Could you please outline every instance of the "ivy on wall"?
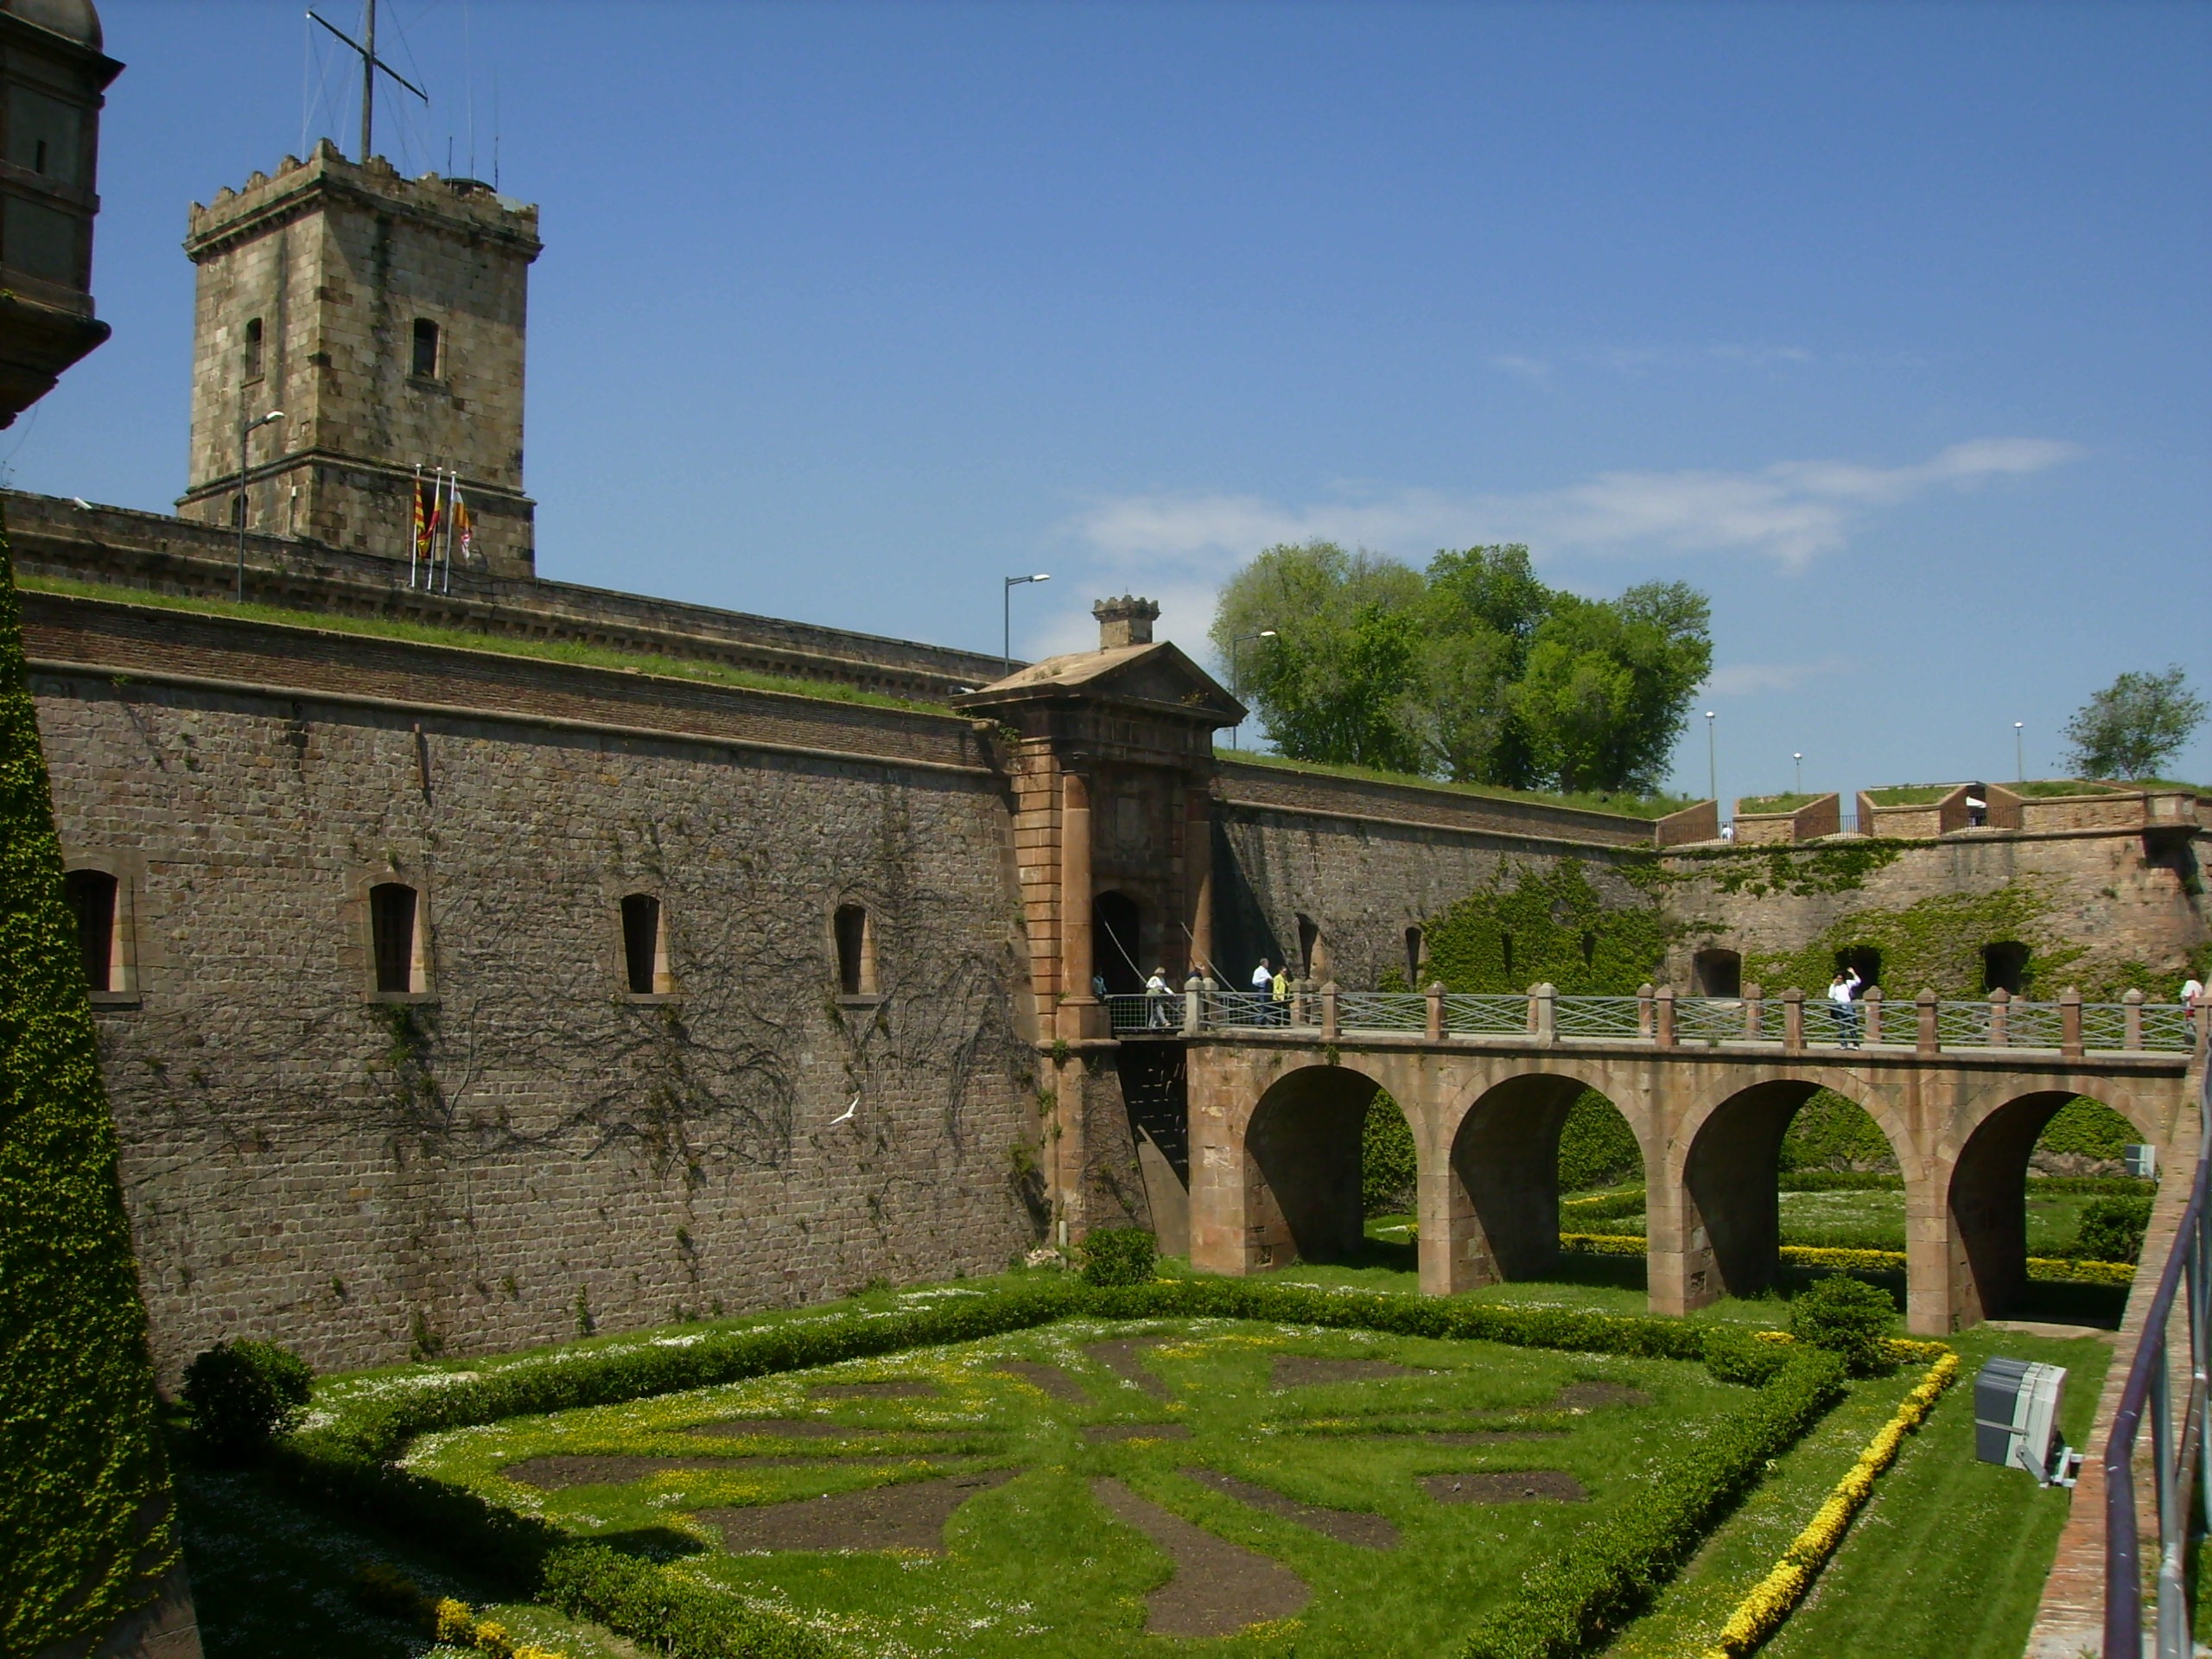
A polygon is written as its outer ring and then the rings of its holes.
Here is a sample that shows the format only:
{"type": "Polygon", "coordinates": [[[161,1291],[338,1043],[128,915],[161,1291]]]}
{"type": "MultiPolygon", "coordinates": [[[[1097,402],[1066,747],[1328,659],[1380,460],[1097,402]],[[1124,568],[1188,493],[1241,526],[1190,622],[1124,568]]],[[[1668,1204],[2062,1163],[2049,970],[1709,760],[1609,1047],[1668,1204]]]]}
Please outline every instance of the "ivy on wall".
{"type": "Polygon", "coordinates": [[[1724,894],[1811,896],[1854,891],[1863,887],[1867,878],[1892,864],[1912,842],[1885,839],[1870,839],[1832,846],[1811,847],[1777,846],[1758,849],[1713,849],[1674,853],[1653,879],[1660,884],[1705,880],[1724,894]]]}
{"type": "MultiPolygon", "coordinates": [[[[2087,948],[2060,935],[2047,919],[2056,906],[2048,882],[2021,879],[1986,893],[1934,895],[1901,910],[1862,909],[1843,915],[1793,953],[1746,952],[1744,978],[1761,984],[1770,997],[1792,986],[1815,995],[1828,984],[1840,951],[1870,948],[1880,952],[1882,989],[1892,1002],[1908,1001],[1924,988],[1948,999],[1984,996],[1982,950],[1987,944],[2011,941],[2027,947],[2022,995],[2049,1001],[2069,981],[2064,975],[2087,954],[2087,948]]],[[[2099,1001],[2108,988],[2114,997],[2127,987],[2107,988],[2102,982],[2081,986],[2085,995],[2099,1001]]]]}
{"type": "Polygon", "coordinates": [[[95,1638],[150,1595],[152,1582],[178,1560],[145,1319],[118,1176],[116,1137],[107,1103],[74,922],[61,897],[61,861],[33,701],[29,692],[11,556],[0,524],[0,1649],[15,1655],[95,1638]]]}
{"type": "Polygon", "coordinates": [[[1428,961],[1427,976],[1458,994],[1511,994],[1547,981],[1562,995],[1630,995],[1656,974],[1676,929],[1653,902],[1610,906],[1578,860],[1563,859],[1546,868],[1511,864],[1424,927],[1428,961]]]}

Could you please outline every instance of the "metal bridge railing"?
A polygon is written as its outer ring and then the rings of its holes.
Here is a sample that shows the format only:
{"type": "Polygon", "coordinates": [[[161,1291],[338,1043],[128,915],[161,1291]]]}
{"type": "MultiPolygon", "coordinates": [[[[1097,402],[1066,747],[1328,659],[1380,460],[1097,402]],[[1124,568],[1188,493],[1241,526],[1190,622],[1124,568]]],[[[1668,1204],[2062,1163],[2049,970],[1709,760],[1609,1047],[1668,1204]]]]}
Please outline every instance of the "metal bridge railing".
{"type": "MultiPolygon", "coordinates": [[[[1443,995],[1438,1012],[1446,1038],[1495,1038],[1783,1046],[1789,1041],[1793,1017],[1801,1042],[1808,1049],[1865,1047],[1885,1052],[1921,1046],[1923,1005],[1916,1000],[1870,998],[1838,1007],[1823,996],[1707,997],[1558,995],[1541,986],[1525,995],[1443,995]]],[[[2017,1049],[2092,1052],[2186,1054],[2200,1041],[2184,1009],[2134,1000],[2118,1003],[2036,1002],[1994,998],[1935,1001],[1935,1045],[1940,1050],[2017,1049]]],[[[1199,990],[1199,1029],[1216,1031],[1325,1025],[1330,993],[1308,983],[1281,1002],[1266,994],[1206,988],[1199,990]]],[[[1431,998],[1424,992],[1334,992],[1336,1028],[1371,1033],[1422,1034],[1429,1029],[1431,998]]],[[[1114,995],[1107,999],[1113,1033],[1185,1028],[1186,1000],[1180,992],[1169,996],[1114,995]]]]}
{"type": "Polygon", "coordinates": [[[2101,1459],[2107,1480],[2104,1659],[2139,1659],[2143,1654],[2144,1577],[2139,1530],[2134,1453],[2145,1416],[2149,1417],[2158,1541],[2154,1598],[2157,1659],[2187,1659],[2193,1650],[2189,1554],[2192,1524],[2212,1512],[2212,1470],[2205,1457],[2209,1325],[2212,1327],[2212,1211],[2208,1211],[2208,1178],[2212,1178],[2212,1072],[2201,1077],[2199,1158],[2191,1192],[2162,1272],[2101,1459]],[[2177,1401],[2172,1351],[2177,1335],[2186,1343],[2188,1385],[2177,1401]],[[2173,1330],[2177,1306],[2187,1321],[2182,1332],[2173,1330]]]}

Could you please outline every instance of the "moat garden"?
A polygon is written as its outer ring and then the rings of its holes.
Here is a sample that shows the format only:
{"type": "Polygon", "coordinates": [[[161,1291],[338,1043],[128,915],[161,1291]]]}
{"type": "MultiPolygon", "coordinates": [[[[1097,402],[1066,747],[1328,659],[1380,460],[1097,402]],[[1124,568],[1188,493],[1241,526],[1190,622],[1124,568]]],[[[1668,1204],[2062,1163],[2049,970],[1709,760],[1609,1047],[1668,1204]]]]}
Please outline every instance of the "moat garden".
{"type": "MultiPolygon", "coordinates": [[[[829,1305],[575,1342],[548,1350],[319,1378],[307,1414],[275,1446],[221,1459],[179,1434],[186,1544],[210,1655],[628,1654],[1109,1655],[1197,1650],[1243,1656],[1708,1654],[1770,1593],[1778,1566],[1827,1528],[1817,1578],[1795,1610],[1766,1606],[1764,1653],[1920,1656],[2017,1654],[2067,1509],[2065,1495],[1973,1459],[1971,1387],[1942,1387],[1998,1352],[2069,1366],[2066,1433],[2080,1445],[2110,1351],[2101,1337],[1982,1328],[1943,1344],[1869,1343],[1869,1321],[1806,1319],[1835,1276],[1795,1271],[1769,1300],[1725,1302],[1687,1321],[1644,1318],[1640,1261],[1568,1255],[1556,1276],[1441,1300],[1414,1296],[1408,1250],[1378,1217],[1370,1262],[1231,1281],[1192,1277],[1171,1260],[1101,1287],[1058,1268],[864,1294],[829,1305]],[[1842,1531],[1834,1497],[1914,1401],[1863,1508],[1842,1531]]],[[[2050,1283],[2043,1318],[2114,1324],[2120,1289],[2050,1283]]]]}

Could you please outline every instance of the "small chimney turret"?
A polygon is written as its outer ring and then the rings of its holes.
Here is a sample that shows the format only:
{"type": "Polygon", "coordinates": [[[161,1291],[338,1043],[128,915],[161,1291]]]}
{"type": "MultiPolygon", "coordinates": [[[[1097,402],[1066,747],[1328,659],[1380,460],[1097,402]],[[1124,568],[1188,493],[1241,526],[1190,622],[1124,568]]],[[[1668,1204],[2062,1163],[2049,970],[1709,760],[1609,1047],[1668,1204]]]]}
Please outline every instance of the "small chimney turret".
{"type": "Polygon", "coordinates": [[[1117,599],[1101,600],[1094,604],[1093,613],[1100,624],[1100,649],[1106,650],[1153,643],[1153,626],[1161,609],[1157,601],[1126,594],[1117,599]]]}

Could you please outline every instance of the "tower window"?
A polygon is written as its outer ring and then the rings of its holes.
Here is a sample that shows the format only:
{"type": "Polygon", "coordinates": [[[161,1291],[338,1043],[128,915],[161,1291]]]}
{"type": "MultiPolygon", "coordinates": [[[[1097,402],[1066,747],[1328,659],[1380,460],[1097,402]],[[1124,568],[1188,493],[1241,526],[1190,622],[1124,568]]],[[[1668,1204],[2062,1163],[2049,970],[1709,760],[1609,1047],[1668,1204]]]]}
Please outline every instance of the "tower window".
{"type": "Polygon", "coordinates": [[[425,318],[417,318],[413,324],[411,373],[415,378],[432,379],[439,377],[441,331],[437,322],[425,318]]]}
{"type": "Polygon", "coordinates": [[[248,380],[260,379],[264,374],[264,322],[260,317],[248,319],[244,329],[244,378],[248,380]]]}
{"type": "Polygon", "coordinates": [[[63,880],[64,899],[75,920],[88,987],[93,993],[115,991],[115,941],[118,884],[116,876],[99,870],[82,869],[67,872],[63,880]]]}
{"type": "Polygon", "coordinates": [[[417,894],[412,887],[399,883],[381,883],[370,891],[370,917],[377,991],[382,995],[405,995],[419,989],[417,969],[417,894]]]}
{"type": "Polygon", "coordinates": [[[833,920],[840,993],[849,997],[878,994],[874,934],[868,913],[863,906],[849,904],[838,906],[833,920]]]}
{"type": "Polygon", "coordinates": [[[1318,924],[1306,915],[1300,913],[1296,916],[1300,977],[1312,978],[1321,971],[1325,965],[1321,947],[1321,931],[1318,924]]]}
{"type": "Polygon", "coordinates": [[[621,912],[626,973],[629,992],[636,995],[651,995],[668,989],[661,901],[650,894],[634,893],[622,898],[621,912]]]}

